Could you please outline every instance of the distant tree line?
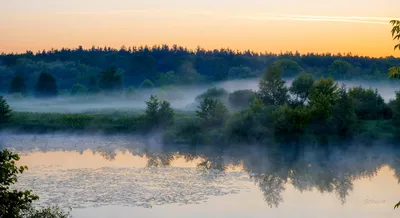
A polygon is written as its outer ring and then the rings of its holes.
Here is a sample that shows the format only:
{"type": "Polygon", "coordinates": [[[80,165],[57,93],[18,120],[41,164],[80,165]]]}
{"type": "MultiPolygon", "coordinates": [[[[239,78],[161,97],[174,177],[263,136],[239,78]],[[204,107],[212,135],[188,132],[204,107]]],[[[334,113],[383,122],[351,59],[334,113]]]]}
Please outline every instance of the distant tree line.
{"type": "Polygon", "coordinates": [[[120,49],[93,47],[89,49],[78,48],[43,51],[35,53],[28,51],[22,54],[0,54],[0,91],[24,94],[38,92],[38,96],[50,96],[55,95],[53,78],[56,82],[56,86],[60,92],[68,91],[74,94],[84,92],[96,92],[100,90],[113,91],[131,87],[148,88],[182,84],[186,85],[235,79],[260,77],[266,66],[273,65],[281,70],[283,78],[296,76],[303,72],[311,73],[315,77],[331,77],[335,79],[356,79],[383,80],[387,78],[387,70],[397,64],[400,59],[392,57],[377,58],[339,54],[316,54],[312,53],[302,54],[289,52],[280,54],[264,53],[258,53],[250,51],[240,52],[229,49],[211,50],[202,49],[190,50],[182,47],[162,45],[151,47],[124,47],[120,49]],[[42,85],[50,89],[48,93],[43,94],[42,85]],[[45,80],[39,86],[38,79],[45,80]]]}

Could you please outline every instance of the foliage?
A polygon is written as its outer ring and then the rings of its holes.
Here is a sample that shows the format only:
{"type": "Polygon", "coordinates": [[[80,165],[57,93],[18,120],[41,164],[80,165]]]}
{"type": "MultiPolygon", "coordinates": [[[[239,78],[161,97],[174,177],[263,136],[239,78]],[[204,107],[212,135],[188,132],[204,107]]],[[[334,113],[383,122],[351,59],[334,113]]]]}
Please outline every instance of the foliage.
{"type": "Polygon", "coordinates": [[[165,101],[160,102],[156,96],[151,95],[149,100],[146,102],[147,106],[145,113],[145,116],[147,121],[152,128],[157,127],[164,127],[173,124],[174,120],[175,113],[171,106],[169,102],[165,101]]]}
{"type": "Polygon", "coordinates": [[[100,92],[100,90],[98,80],[95,76],[91,76],[89,80],[88,86],[88,90],[87,88],[88,93],[92,93],[93,94],[100,92]]]}
{"type": "Polygon", "coordinates": [[[39,78],[35,87],[35,93],[36,97],[53,97],[57,96],[58,92],[57,83],[56,85],[56,80],[51,74],[46,72],[42,72],[39,77],[39,78]]]}
{"type": "Polygon", "coordinates": [[[16,93],[22,93],[20,94],[25,95],[27,93],[27,89],[24,78],[20,75],[15,75],[17,76],[14,76],[11,82],[10,87],[9,93],[11,94],[16,93]]]}
{"type": "Polygon", "coordinates": [[[84,85],[77,83],[78,84],[74,84],[71,89],[70,94],[71,95],[80,95],[85,94],[89,91],[88,90],[84,85]]]}
{"type": "Polygon", "coordinates": [[[26,218],[67,218],[72,217],[69,212],[67,212],[60,208],[56,206],[52,207],[41,208],[37,209],[32,207],[27,210],[28,211],[23,211],[23,217],[26,218]]]}
{"type": "Polygon", "coordinates": [[[207,98],[211,99],[222,100],[228,96],[228,92],[224,89],[222,88],[213,87],[208,89],[205,92],[196,97],[197,102],[198,101],[201,101],[207,98]]]}
{"type": "Polygon", "coordinates": [[[32,195],[30,190],[24,191],[10,190],[10,186],[11,186],[17,182],[17,175],[22,173],[29,168],[25,166],[16,167],[16,162],[20,159],[18,155],[11,152],[7,150],[2,150],[0,153],[0,213],[2,217],[6,217],[13,218],[21,217],[21,213],[25,210],[29,209],[30,205],[33,201],[38,199],[38,196],[32,195]]]}
{"type": "Polygon", "coordinates": [[[260,74],[259,71],[254,71],[249,67],[243,66],[240,66],[236,67],[231,67],[228,72],[228,76],[227,74],[228,79],[241,79],[255,77],[259,75],[260,74]]]}
{"type": "Polygon", "coordinates": [[[179,78],[174,71],[169,71],[165,73],[160,73],[157,80],[156,81],[157,85],[160,86],[173,85],[178,84],[180,83],[179,78]]]}
{"type": "Polygon", "coordinates": [[[346,138],[354,135],[354,134],[357,129],[357,119],[355,107],[353,99],[343,86],[338,91],[338,99],[335,104],[332,110],[333,120],[332,118],[332,123],[335,133],[340,136],[346,138]]]}
{"type": "MultiPolygon", "coordinates": [[[[300,72],[300,68],[312,74],[316,78],[326,75],[329,70],[329,66],[336,60],[346,61],[352,65],[351,78],[374,80],[382,80],[387,79],[387,74],[378,72],[386,72],[389,68],[397,65],[400,59],[391,57],[381,58],[358,56],[347,54],[323,54],[309,53],[301,55],[289,52],[280,54],[266,53],[259,53],[252,51],[234,51],[230,49],[223,49],[207,50],[200,48],[195,50],[191,50],[178,46],[157,45],[152,47],[146,46],[115,49],[108,47],[103,48],[95,47],[88,49],[76,48],[72,49],[66,48],[41,51],[36,53],[28,52],[20,54],[0,54],[0,91],[8,92],[12,78],[16,75],[20,75],[25,79],[26,87],[34,87],[38,76],[44,69],[55,77],[59,89],[70,89],[74,84],[79,83],[83,84],[91,90],[89,83],[92,77],[98,78],[101,88],[105,85],[101,81],[102,74],[112,66],[123,76],[123,86],[128,87],[133,85],[137,87],[146,79],[153,81],[158,86],[172,85],[176,83],[184,85],[206,83],[228,79],[253,78],[260,76],[265,69],[266,64],[271,65],[275,63],[282,66],[283,76],[296,75],[300,72]],[[290,69],[284,66],[296,66],[290,69]],[[289,64],[294,62],[298,64],[289,64]]],[[[335,78],[340,78],[340,75],[329,75],[335,78]]]]}
{"type": "MultiPolygon", "coordinates": [[[[394,50],[399,49],[400,51],[400,20],[391,20],[390,22],[392,25],[392,29],[391,33],[392,33],[393,40],[398,41],[396,45],[394,46],[394,50]]],[[[389,79],[393,79],[396,80],[400,78],[400,67],[399,67],[394,66],[389,69],[390,76],[389,74],[389,79]]]]}
{"type": "Polygon", "coordinates": [[[116,68],[112,67],[103,71],[100,76],[100,88],[107,91],[117,91],[121,89],[122,87],[123,74],[121,70],[117,70],[116,68]]]}
{"type": "Polygon", "coordinates": [[[356,87],[352,87],[349,91],[349,94],[354,100],[355,111],[359,119],[366,120],[374,120],[384,118],[387,116],[385,113],[387,111],[387,107],[381,95],[377,91],[370,88],[368,89],[363,88],[360,86],[356,87]]]}
{"type": "Polygon", "coordinates": [[[297,75],[304,71],[303,70],[303,69],[296,61],[288,59],[281,59],[274,62],[274,66],[275,66],[281,70],[282,70],[282,72],[283,76],[288,77],[292,77],[297,75]]]}
{"type": "Polygon", "coordinates": [[[149,80],[148,79],[144,80],[139,86],[139,89],[150,89],[154,88],[154,84],[149,80]]]}
{"type": "Polygon", "coordinates": [[[295,101],[297,105],[298,104],[303,105],[308,99],[312,87],[314,83],[314,80],[311,74],[305,73],[303,73],[294,79],[290,88],[290,93],[294,95],[296,97],[295,101]]]}
{"type": "MultiPolygon", "coordinates": [[[[400,20],[393,20],[389,22],[392,24],[392,31],[391,31],[393,39],[394,40],[400,41],[400,20]]],[[[400,43],[395,45],[394,49],[399,49],[400,51],[400,43]]]]}
{"type": "Polygon", "coordinates": [[[229,97],[228,99],[229,105],[235,108],[240,109],[248,108],[250,104],[254,101],[257,96],[257,93],[251,90],[238,90],[231,93],[230,92],[229,97]]]}
{"type": "Polygon", "coordinates": [[[282,78],[281,76],[282,72],[278,67],[274,66],[269,66],[268,68],[261,79],[259,83],[259,90],[258,94],[260,99],[267,105],[281,105],[287,102],[288,98],[288,93],[287,95],[288,90],[285,86],[285,82],[282,78]]]}
{"type": "Polygon", "coordinates": [[[318,134],[325,134],[330,133],[331,129],[330,123],[329,123],[332,118],[332,111],[336,102],[338,98],[338,86],[332,78],[321,78],[315,82],[311,90],[309,97],[309,102],[308,106],[311,110],[312,119],[311,124],[311,132],[318,134]]]}
{"type": "Polygon", "coordinates": [[[285,137],[289,137],[298,135],[303,134],[310,123],[311,119],[311,113],[309,109],[303,106],[291,108],[286,104],[279,107],[273,114],[274,126],[275,134],[281,135],[285,135],[285,137]]]}
{"type": "Polygon", "coordinates": [[[3,96],[0,96],[0,124],[2,124],[6,123],[10,120],[11,116],[11,109],[9,105],[7,103],[3,96]]]}
{"type": "Polygon", "coordinates": [[[215,125],[220,125],[224,123],[228,117],[228,110],[224,104],[221,101],[208,98],[205,98],[205,99],[201,101],[199,106],[198,107],[199,110],[196,111],[197,116],[199,117],[203,124],[204,125],[212,126],[215,125]]]}
{"type": "Polygon", "coordinates": [[[329,66],[329,70],[328,70],[331,76],[334,76],[338,78],[350,78],[351,76],[350,74],[353,68],[353,67],[349,62],[341,60],[336,60],[329,66]]]}

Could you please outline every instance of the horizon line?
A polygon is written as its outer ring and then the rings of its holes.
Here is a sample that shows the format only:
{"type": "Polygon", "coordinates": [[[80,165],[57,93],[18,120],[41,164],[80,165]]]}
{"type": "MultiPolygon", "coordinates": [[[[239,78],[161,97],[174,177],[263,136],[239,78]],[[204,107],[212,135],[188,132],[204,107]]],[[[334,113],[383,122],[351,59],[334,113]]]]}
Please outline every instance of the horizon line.
{"type": "MultiPolygon", "coordinates": [[[[71,51],[77,51],[81,46],[83,51],[89,51],[94,48],[95,49],[100,49],[105,52],[104,48],[109,49],[112,51],[122,51],[122,47],[127,51],[134,48],[138,49],[143,48],[147,48],[151,51],[154,47],[161,48],[167,46],[170,51],[175,46],[178,48],[182,48],[186,51],[196,53],[196,49],[201,49],[206,52],[221,51],[225,50],[227,51],[231,51],[236,54],[243,54],[247,52],[258,55],[273,55],[280,56],[290,54],[303,56],[311,54],[316,55],[329,55],[339,57],[351,56],[352,57],[356,57],[377,58],[375,59],[384,58],[395,58],[399,60],[400,56],[389,55],[385,56],[377,56],[361,55],[351,52],[339,52],[335,53],[331,52],[324,52],[322,53],[309,51],[307,52],[301,52],[298,50],[285,51],[275,52],[268,52],[267,50],[263,52],[259,52],[248,49],[244,50],[240,49],[232,49],[228,47],[223,47],[215,48],[211,49],[203,47],[199,45],[194,48],[190,48],[187,46],[182,46],[178,44],[157,44],[149,45],[143,44],[145,45],[137,45],[129,46],[121,45],[120,48],[108,46],[98,46],[94,45],[90,46],[77,45],[76,47],[66,47],[46,49],[42,49],[35,52],[31,50],[27,50],[23,52],[4,52],[0,51],[0,55],[22,55],[27,54],[30,52],[36,55],[42,53],[44,50],[46,53],[53,52],[61,52],[63,49],[71,51]]],[[[133,51],[130,53],[134,53],[133,51]]]]}

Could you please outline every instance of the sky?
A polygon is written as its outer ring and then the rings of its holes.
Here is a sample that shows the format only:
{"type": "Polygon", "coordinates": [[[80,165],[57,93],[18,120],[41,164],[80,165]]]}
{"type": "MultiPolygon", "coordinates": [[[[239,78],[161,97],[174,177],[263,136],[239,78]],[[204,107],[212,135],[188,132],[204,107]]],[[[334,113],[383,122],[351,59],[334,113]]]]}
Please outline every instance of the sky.
{"type": "Polygon", "coordinates": [[[144,0],[33,0],[0,0],[0,52],[22,52],[65,47],[74,48],[80,45],[86,48],[94,46],[108,46],[116,48],[143,45],[176,44],[193,49],[199,46],[207,49],[226,48],[237,50],[248,50],[277,53],[289,51],[328,53],[348,53],[378,57],[391,55],[400,56],[400,52],[392,50],[395,43],[391,38],[389,20],[400,19],[400,0],[394,0],[144,0]]]}

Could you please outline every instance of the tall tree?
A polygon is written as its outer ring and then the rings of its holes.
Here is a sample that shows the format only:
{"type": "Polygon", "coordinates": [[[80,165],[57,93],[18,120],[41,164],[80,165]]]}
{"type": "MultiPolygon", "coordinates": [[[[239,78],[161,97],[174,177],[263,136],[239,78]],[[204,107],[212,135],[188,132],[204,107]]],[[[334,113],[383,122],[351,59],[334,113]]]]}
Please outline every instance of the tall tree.
{"type": "Polygon", "coordinates": [[[27,89],[24,78],[20,75],[15,75],[12,80],[10,86],[9,94],[17,93],[26,94],[27,90],[27,89]]]}
{"type": "Polygon", "coordinates": [[[121,89],[122,87],[123,72],[117,71],[117,69],[113,67],[112,67],[105,70],[101,73],[100,80],[100,88],[106,91],[116,91],[121,89]]]}
{"type": "Polygon", "coordinates": [[[196,111],[197,116],[201,119],[202,123],[206,125],[219,125],[223,123],[227,119],[228,115],[228,110],[224,104],[221,101],[208,98],[206,98],[202,101],[201,101],[199,106],[198,107],[199,110],[196,111]]]}
{"type": "Polygon", "coordinates": [[[312,87],[314,83],[314,80],[311,74],[305,73],[303,73],[294,79],[290,88],[290,92],[296,97],[296,103],[303,105],[308,99],[312,87]]]}
{"type": "Polygon", "coordinates": [[[145,113],[145,116],[147,121],[150,125],[152,127],[164,127],[173,124],[174,120],[175,113],[171,106],[169,102],[165,101],[160,102],[156,96],[152,95],[151,95],[149,100],[146,102],[147,106],[145,113]]]}
{"type": "Polygon", "coordinates": [[[91,76],[89,79],[88,88],[88,92],[91,93],[98,93],[100,90],[97,78],[95,76],[91,76]]]}
{"type": "Polygon", "coordinates": [[[269,66],[268,68],[261,79],[259,83],[259,98],[267,105],[281,105],[287,102],[288,98],[288,90],[285,86],[285,82],[282,78],[281,76],[282,72],[283,71],[276,66],[269,66]]]}
{"type": "Polygon", "coordinates": [[[8,122],[11,116],[11,111],[10,107],[7,103],[3,96],[0,96],[0,124],[3,124],[8,122]]]}
{"type": "Polygon", "coordinates": [[[333,126],[336,134],[344,138],[349,137],[353,135],[356,129],[357,119],[356,112],[353,100],[351,96],[347,92],[346,88],[343,85],[338,91],[338,99],[334,106],[332,110],[333,120],[333,126]]]}
{"type": "Polygon", "coordinates": [[[39,78],[35,87],[35,95],[38,97],[54,97],[58,95],[58,90],[56,82],[56,80],[51,74],[46,72],[42,72],[39,77],[39,78]]]}

